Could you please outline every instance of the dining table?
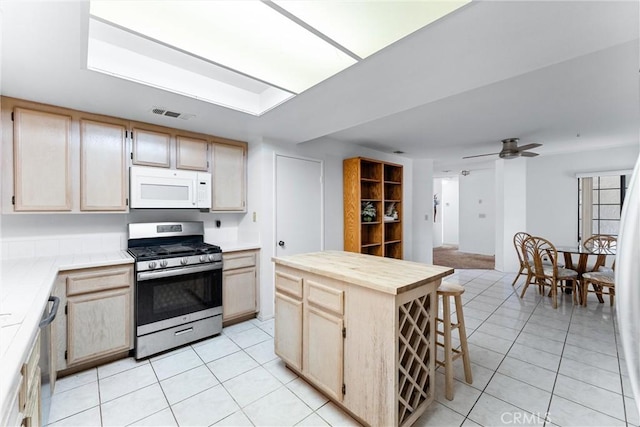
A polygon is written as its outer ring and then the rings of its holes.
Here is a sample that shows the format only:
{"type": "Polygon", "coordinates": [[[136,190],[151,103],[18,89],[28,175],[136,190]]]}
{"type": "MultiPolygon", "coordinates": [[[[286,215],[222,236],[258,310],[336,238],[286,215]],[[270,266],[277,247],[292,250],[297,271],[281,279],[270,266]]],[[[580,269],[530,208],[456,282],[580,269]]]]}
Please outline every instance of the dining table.
{"type": "MultiPolygon", "coordinates": [[[[563,253],[564,258],[565,268],[575,270],[578,274],[578,279],[582,285],[582,274],[591,271],[596,271],[605,264],[607,256],[616,256],[616,248],[614,247],[607,248],[601,247],[587,247],[580,245],[574,246],[556,246],[556,251],[563,253]],[[594,258],[595,256],[595,261],[593,264],[589,264],[589,257],[594,258]],[[579,256],[576,264],[572,255],[577,255],[579,256]]],[[[604,301],[601,295],[597,294],[598,299],[601,303],[604,301]]]]}

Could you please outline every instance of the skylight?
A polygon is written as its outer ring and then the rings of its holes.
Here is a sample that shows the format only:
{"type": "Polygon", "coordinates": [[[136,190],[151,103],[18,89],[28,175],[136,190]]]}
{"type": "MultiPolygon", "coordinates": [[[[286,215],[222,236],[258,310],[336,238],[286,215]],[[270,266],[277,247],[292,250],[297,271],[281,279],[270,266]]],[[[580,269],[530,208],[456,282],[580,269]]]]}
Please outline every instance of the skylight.
{"type": "Polygon", "coordinates": [[[92,0],[90,6],[89,38],[87,60],[87,68],[257,115],[258,115],[334,75],[405,36],[460,7],[469,1],[307,1],[285,0],[264,1],[244,0],[161,1],[143,0],[116,1],[92,0]]]}

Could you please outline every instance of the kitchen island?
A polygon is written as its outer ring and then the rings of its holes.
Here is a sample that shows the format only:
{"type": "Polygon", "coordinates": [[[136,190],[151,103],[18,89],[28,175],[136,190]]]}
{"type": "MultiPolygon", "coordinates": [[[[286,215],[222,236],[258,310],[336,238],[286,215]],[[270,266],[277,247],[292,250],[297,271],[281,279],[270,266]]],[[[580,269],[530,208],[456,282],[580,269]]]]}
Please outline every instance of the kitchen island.
{"type": "Polygon", "coordinates": [[[325,251],[274,258],[275,270],[275,352],[292,369],[357,419],[367,425],[409,426],[421,415],[434,398],[435,335],[436,319],[438,309],[436,291],[442,278],[453,273],[451,268],[342,251],[325,251]]]}

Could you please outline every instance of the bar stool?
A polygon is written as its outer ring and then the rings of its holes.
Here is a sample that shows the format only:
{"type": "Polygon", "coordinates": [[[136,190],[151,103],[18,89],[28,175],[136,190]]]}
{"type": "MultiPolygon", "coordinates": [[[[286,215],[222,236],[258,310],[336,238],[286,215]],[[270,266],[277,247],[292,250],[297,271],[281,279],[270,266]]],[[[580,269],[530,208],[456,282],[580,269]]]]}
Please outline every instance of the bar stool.
{"type": "Polygon", "coordinates": [[[437,336],[437,346],[444,348],[444,360],[437,360],[436,354],[436,365],[445,367],[445,397],[449,400],[453,400],[453,361],[462,356],[464,366],[465,380],[468,384],[472,384],[472,375],[468,349],[467,341],[461,297],[464,292],[464,288],[460,285],[442,282],[437,290],[438,300],[442,300],[443,314],[443,318],[437,318],[437,322],[443,323],[443,332],[436,328],[437,336]],[[460,344],[460,348],[452,348],[451,334],[453,329],[458,329],[460,344]],[[450,304],[450,297],[454,298],[456,310],[456,323],[452,323],[450,304]],[[443,337],[443,342],[440,341],[440,337],[443,337]]]}

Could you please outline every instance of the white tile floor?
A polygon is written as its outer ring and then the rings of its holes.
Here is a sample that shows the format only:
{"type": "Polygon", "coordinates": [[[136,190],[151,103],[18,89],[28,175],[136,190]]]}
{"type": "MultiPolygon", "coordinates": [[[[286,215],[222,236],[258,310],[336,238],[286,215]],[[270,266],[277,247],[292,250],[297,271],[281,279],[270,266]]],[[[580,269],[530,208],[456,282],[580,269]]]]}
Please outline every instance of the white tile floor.
{"type": "MultiPolygon", "coordinates": [[[[415,426],[537,425],[558,426],[640,426],[622,355],[614,312],[607,303],[599,304],[591,294],[588,307],[573,306],[569,295],[564,295],[557,310],[551,307],[549,298],[538,295],[532,286],[522,300],[517,293],[524,279],[520,279],[514,291],[510,284],[514,276],[485,270],[458,270],[448,281],[461,284],[466,290],[463,299],[473,374],[473,385],[464,384],[461,360],[456,362],[455,398],[450,402],[443,396],[444,376],[439,370],[436,374],[436,400],[415,426]]],[[[263,322],[254,319],[224,329],[222,335],[146,360],[125,359],[61,379],[57,382],[49,421],[55,426],[110,426],[114,425],[163,426],[204,426],[215,425],[238,426],[299,426],[353,425],[357,423],[284,366],[273,352],[273,320],[263,322]]]]}

